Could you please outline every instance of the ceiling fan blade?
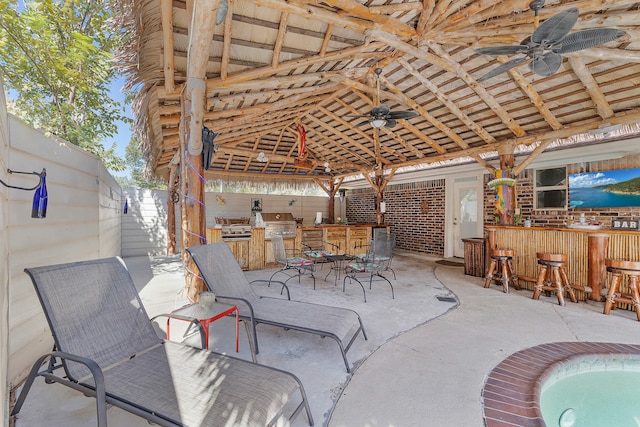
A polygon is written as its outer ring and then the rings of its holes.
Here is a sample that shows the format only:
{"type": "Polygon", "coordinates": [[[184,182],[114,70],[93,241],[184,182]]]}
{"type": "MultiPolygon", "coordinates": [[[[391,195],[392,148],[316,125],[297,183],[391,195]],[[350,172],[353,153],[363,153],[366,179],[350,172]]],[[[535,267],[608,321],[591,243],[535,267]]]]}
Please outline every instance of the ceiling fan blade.
{"type": "Polygon", "coordinates": [[[627,34],[625,31],[613,28],[602,28],[598,29],[591,29],[579,31],[568,35],[558,44],[558,47],[553,49],[554,52],[562,54],[589,48],[612,41],[627,34]]]}
{"type": "Polygon", "coordinates": [[[518,45],[507,45],[503,46],[495,46],[475,49],[475,52],[479,54],[492,55],[494,56],[503,55],[526,54],[528,50],[528,46],[518,45]]]}
{"type": "Polygon", "coordinates": [[[548,52],[540,57],[535,59],[529,63],[529,69],[534,73],[538,75],[545,76],[550,76],[554,74],[560,67],[562,63],[562,56],[556,53],[552,52],[548,52]]]}
{"type": "Polygon", "coordinates": [[[392,128],[396,126],[397,125],[397,121],[396,120],[392,118],[388,118],[385,123],[384,127],[388,128],[392,128]]]}
{"type": "Polygon", "coordinates": [[[364,121],[356,124],[355,126],[358,127],[365,126],[363,125],[367,125],[371,122],[367,120],[368,121],[364,121]]]}
{"type": "Polygon", "coordinates": [[[537,44],[545,43],[550,44],[555,44],[564,38],[576,23],[579,15],[579,12],[577,8],[572,8],[559,13],[544,21],[534,32],[531,37],[532,41],[537,44]]]}
{"type": "Polygon", "coordinates": [[[528,55],[523,57],[520,57],[512,59],[496,67],[492,70],[488,72],[488,73],[477,79],[478,82],[484,81],[503,73],[519,65],[528,59],[528,55]]]}
{"type": "Polygon", "coordinates": [[[391,112],[387,115],[387,119],[410,119],[418,116],[419,115],[417,112],[411,111],[394,111],[396,112],[391,112]]]}
{"type": "Polygon", "coordinates": [[[376,117],[385,117],[389,114],[390,110],[389,106],[384,105],[380,105],[373,108],[370,114],[371,116],[376,117]]]}

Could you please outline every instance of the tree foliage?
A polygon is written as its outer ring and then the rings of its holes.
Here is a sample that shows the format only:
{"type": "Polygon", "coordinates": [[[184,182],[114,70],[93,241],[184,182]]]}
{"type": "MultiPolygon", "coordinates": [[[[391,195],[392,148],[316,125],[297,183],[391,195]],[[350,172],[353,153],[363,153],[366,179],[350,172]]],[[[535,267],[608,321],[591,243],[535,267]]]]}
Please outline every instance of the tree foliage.
{"type": "Polygon", "coordinates": [[[124,161],[115,154],[115,147],[105,148],[101,141],[116,134],[118,121],[129,121],[121,104],[110,97],[109,88],[111,81],[116,77],[112,53],[122,42],[122,34],[110,32],[109,23],[112,13],[107,2],[88,0],[27,0],[19,7],[15,0],[0,0],[0,61],[9,95],[9,106],[10,111],[35,127],[54,134],[99,156],[111,170],[124,170],[124,161]]]}
{"type": "Polygon", "coordinates": [[[130,176],[126,178],[117,177],[116,179],[122,188],[134,188],[157,189],[166,189],[167,187],[166,183],[160,179],[147,179],[144,174],[145,164],[140,146],[139,141],[136,135],[133,132],[130,141],[125,150],[125,162],[130,171],[130,176]]]}

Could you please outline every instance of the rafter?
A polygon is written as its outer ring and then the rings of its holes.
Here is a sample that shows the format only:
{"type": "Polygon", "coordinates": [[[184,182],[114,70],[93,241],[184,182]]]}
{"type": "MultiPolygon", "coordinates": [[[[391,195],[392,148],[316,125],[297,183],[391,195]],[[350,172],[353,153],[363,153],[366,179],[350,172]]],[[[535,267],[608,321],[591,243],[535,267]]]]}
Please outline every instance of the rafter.
{"type": "Polygon", "coordinates": [[[570,57],[568,60],[574,72],[585,87],[593,102],[599,115],[604,119],[611,117],[614,113],[597,83],[581,59],[577,57],[570,57]]]}
{"type": "MultiPolygon", "coordinates": [[[[411,74],[434,94],[439,101],[443,104],[470,129],[482,138],[486,142],[491,143],[495,142],[495,138],[493,137],[485,130],[471,119],[451,100],[433,83],[425,77],[414,67],[401,57],[396,60],[411,74]]],[[[465,148],[466,144],[462,145],[458,141],[458,144],[465,148]]]]}
{"type": "Polygon", "coordinates": [[[282,11],[281,14],[279,27],[278,31],[274,45],[272,56],[272,61],[271,66],[276,69],[278,66],[280,54],[284,43],[284,39],[286,34],[287,22],[289,14],[290,13],[282,11]]]}
{"type": "Polygon", "coordinates": [[[164,75],[164,87],[167,92],[172,92],[175,90],[174,71],[175,73],[174,60],[173,15],[172,0],[161,0],[160,4],[162,23],[163,53],[164,75]]]}
{"type": "MultiPolygon", "coordinates": [[[[549,109],[540,96],[529,82],[518,69],[515,67],[509,70],[509,73],[512,78],[520,88],[529,98],[550,126],[554,129],[560,129],[562,125],[549,109]]],[[[509,59],[505,56],[498,56],[497,60],[502,63],[506,62],[509,59]]]]}
{"type": "Polygon", "coordinates": [[[230,57],[231,44],[232,40],[232,31],[233,9],[233,4],[234,0],[227,0],[228,7],[227,14],[225,17],[223,27],[223,44],[220,67],[220,80],[226,80],[228,73],[228,69],[230,57]]]}

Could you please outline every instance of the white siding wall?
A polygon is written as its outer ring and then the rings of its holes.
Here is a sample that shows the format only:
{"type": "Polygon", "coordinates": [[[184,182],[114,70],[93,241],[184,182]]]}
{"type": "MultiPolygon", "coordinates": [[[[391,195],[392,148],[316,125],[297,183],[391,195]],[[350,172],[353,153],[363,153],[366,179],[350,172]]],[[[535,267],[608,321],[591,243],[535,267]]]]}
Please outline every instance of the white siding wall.
{"type": "MultiPolygon", "coordinates": [[[[167,242],[167,195],[165,191],[125,189],[122,196],[128,198],[129,209],[128,214],[122,216],[122,256],[161,255],[166,254],[167,242]]],[[[261,195],[238,193],[206,193],[206,222],[208,227],[213,227],[215,223],[215,217],[242,217],[251,218],[251,200],[257,198],[262,199],[263,212],[291,212],[294,217],[302,217],[305,225],[312,225],[315,218],[316,212],[323,212],[323,216],[328,216],[328,197],[313,197],[270,195],[261,195]],[[216,196],[220,196],[224,200],[224,204],[219,203],[216,196]],[[291,200],[296,200],[290,205],[291,200]]],[[[176,218],[177,248],[181,248],[179,204],[176,208],[176,218]]]]}
{"type": "Polygon", "coordinates": [[[127,198],[128,202],[128,213],[122,215],[121,238],[122,245],[121,252],[123,257],[149,255],[165,255],[167,250],[167,191],[124,189],[123,194],[122,206],[127,198]]]}
{"type": "MultiPolygon", "coordinates": [[[[8,189],[0,184],[0,243],[0,287],[0,408],[0,420],[2,426],[8,425],[8,358],[9,352],[8,348],[9,326],[9,276],[8,243],[8,189]]],[[[4,91],[2,87],[2,74],[0,69],[0,178],[5,182],[9,181],[7,175],[9,146],[7,129],[8,125],[4,99],[4,91]]]]}
{"type": "MultiPolygon", "coordinates": [[[[22,380],[33,362],[40,355],[51,350],[53,342],[35,292],[28,277],[23,271],[25,267],[51,264],[120,255],[120,240],[121,190],[99,159],[92,155],[55,137],[49,138],[10,115],[8,121],[9,136],[8,161],[2,168],[10,167],[15,170],[40,172],[45,167],[47,171],[48,207],[46,219],[34,219],[30,217],[33,192],[9,190],[2,210],[9,213],[2,220],[9,226],[4,241],[9,243],[1,247],[7,248],[8,269],[9,315],[9,351],[8,376],[9,386],[13,387],[22,380]]],[[[34,185],[35,176],[23,177],[12,175],[9,179],[12,185],[34,185]]]]}

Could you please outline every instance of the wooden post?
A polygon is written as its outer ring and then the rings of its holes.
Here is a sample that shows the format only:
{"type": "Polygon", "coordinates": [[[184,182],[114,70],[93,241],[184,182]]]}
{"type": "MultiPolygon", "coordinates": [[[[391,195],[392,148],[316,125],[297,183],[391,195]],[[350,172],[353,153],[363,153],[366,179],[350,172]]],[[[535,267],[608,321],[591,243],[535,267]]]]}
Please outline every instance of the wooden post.
{"type": "MultiPolygon", "coordinates": [[[[507,185],[501,185],[496,188],[498,195],[496,202],[496,212],[498,216],[498,225],[514,225],[515,208],[516,204],[515,190],[515,186],[507,185]]],[[[500,168],[501,178],[513,178],[512,173],[514,162],[514,147],[510,144],[502,144],[498,147],[498,151],[500,158],[500,168]]]]}
{"type": "Polygon", "coordinates": [[[179,155],[180,151],[178,151],[170,163],[170,170],[167,185],[167,190],[168,194],[167,201],[167,228],[168,232],[167,255],[176,255],[176,215],[175,211],[176,203],[174,196],[174,193],[179,198],[179,185],[180,179],[178,174],[177,176],[177,170],[179,163],[176,159],[179,159],[179,155]]]}
{"type": "Polygon", "coordinates": [[[375,184],[376,194],[376,214],[377,224],[384,224],[384,214],[381,210],[381,204],[384,200],[384,193],[383,189],[384,177],[381,175],[376,175],[375,180],[376,186],[375,184]]]}
{"type": "Polygon", "coordinates": [[[329,204],[328,208],[329,212],[329,219],[328,219],[331,224],[335,223],[335,215],[334,211],[335,207],[335,195],[337,191],[333,180],[332,179],[329,183],[329,204]]]}
{"type": "Polygon", "coordinates": [[[605,259],[607,255],[607,250],[609,235],[605,233],[590,233],[588,236],[588,283],[592,290],[592,291],[588,298],[595,301],[601,301],[601,290],[606,287],[606,272],[605,259]]]}
{"type": "MultiPolygon", "coordinates": [[[[179,134],[181,153],[181,186],[182,190],[181,205],[181,216],[183,249],[188,247],[206,243],[206,220],[204,207],[204,180],[202,154],[202,134],[204,113],[206,102],[206,71],[209,60],[208,51],[214,32],[219,0],[207,0],[198,2],[186,2],[193,5],[188,31],[189,37],[187,60],[186,84],[181,95],[181,118],[179,134]]],[[[198,273],[197,268],[187,253],[183,251],[183,264],[185,272],[186,296],[190,301],[197,301],[198,294],[206,288],[198,273]]]]}
{"type": "Polygon", "coordinates": [[[167,255],[175,255],[176,251],[176,232],[175,221],[176,217],[175,210],[175,204],[172,199],[172,195],[175,190],[171,182],[172,178],[170,177],[167,184],[167,228],[168,232],[167,245],[167,255]]]}
{"type": "MultiPolygon", "coordinates": [[[[182,156],[181,169],[181,174],[183,178],[181,182],[181,215],[183,248],[194,246],[206,243],[206,234],[204,206],[203,164],[201,155],[202,113],[198,121],[197,117],[204,104],[204,80],[200,86],[196,82],[195,88],[188,84],[186,89],[183,93],[183,99],[182,103],[185,107],[182,130],[180,134],[184,141],[181,145],[182,156]],[[199,137],[200,145],[200,152],[196,151],[198,146],[197,137],[199,137]]],[[[197,301],[198,294],[206,289],[202,280],[197,274],[197,268],[186,251],[183,251],[183,265],[185,266],[186,296],[190,301],[197,301]]]]}

